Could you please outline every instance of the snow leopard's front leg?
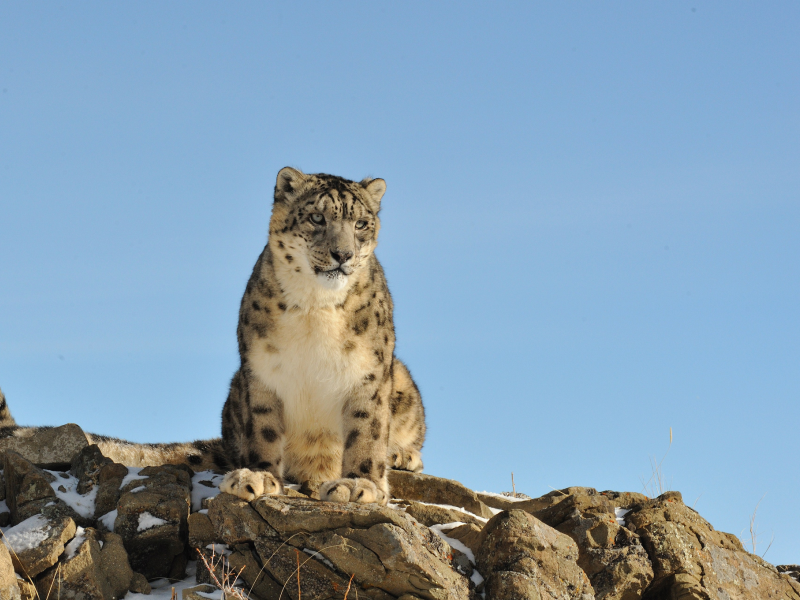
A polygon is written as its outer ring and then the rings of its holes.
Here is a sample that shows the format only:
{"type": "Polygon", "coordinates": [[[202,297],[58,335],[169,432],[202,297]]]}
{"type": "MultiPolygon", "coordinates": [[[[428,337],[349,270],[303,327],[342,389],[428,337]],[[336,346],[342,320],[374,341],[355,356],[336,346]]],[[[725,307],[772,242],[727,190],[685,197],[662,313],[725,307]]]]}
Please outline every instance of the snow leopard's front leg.
{"type": "Polygon", "coordinates": [[[248,501],[263,495],[282,494],[283,459],[285,439],[285,428],[283,420],[283,404],[276,394],[265,387],[248,370],[242,369],[234,377],[228,399],[223,410],[223,442],[230,460],[240,468],[227,473],[220,486],[221,491],[229,493],[248,501]]]}
{"type": "Polygon", "coordinates": [[[390,497],[386,474],[390,411],[388,402],[391,391],[391,381],[388,377],[376,386],[373,377],[368,375],[361,387],[344,406],[343,415],[343,435],[344,443],[341,479],[327,482],[320,488],[320,499],[330,501],[387,504],[390,497]]]}

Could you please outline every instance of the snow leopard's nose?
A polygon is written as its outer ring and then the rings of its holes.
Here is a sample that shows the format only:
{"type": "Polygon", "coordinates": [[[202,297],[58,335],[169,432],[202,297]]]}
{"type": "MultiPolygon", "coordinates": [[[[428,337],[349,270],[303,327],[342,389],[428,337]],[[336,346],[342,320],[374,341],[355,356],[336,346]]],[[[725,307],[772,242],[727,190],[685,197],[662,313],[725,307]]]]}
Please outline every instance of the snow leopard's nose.
{"type": "Polygon", "coordinates": [[[349,259],[353,257],[353,252],[348,250],[336,249],[338,250],[329,250],[332,256],[340,265],[346,263],[349,259]]]}

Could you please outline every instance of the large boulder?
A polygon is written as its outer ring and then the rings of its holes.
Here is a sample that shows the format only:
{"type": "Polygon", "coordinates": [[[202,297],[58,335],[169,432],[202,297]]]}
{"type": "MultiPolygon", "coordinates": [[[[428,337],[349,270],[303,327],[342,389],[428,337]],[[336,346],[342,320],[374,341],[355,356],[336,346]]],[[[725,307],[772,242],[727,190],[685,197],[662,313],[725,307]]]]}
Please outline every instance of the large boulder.
{"type": "Polygon", "coordinates": [[[640,538],[653,564],[654,580],[643,596],[647,600],[678,598],[682,600],[734,599],[739,600],[761,600],[771,598],[791,600],[800,600],[800,585],[788,576],[779,573],[776,568],[757,556],[746,552],[738,539],[733,535],[717,531],[695,511],[684,504],[679,492],[669,492],[651,501],[647,501],[635,507],[626,517],[627,524],[640,538]]]}
{"type": "Polygon", "coordinates": [[[476,559],[478,570],[485,578],[486,600],[548,599],[557,600],[594,600],[594,593],[589,579],[577,563],[579,554],[577,546],[571,538],[561,533],[522,510],[503,511],[491,519],[481,533],[481,543],[476,559]]]}
{"type": "Polygon", "coordinates": [[[15,571],[25,578],[32,578],[55,564],[64,551],[66,543],[74,537],[76,530],[75,522],[67,517],[58,520],[52,521],[41,515],[35,515],[7,530],[3,537],[3,541],[10,551],[15,571]]]}
{"type": "Polygon", "coordinates": [[[165,465],[158,467],[146,467],[139,472],[140,478],[129,482],[123,488],[117,507],[117,515],[114,521],[114,532],[122,537],[132,568],[149,579],[163,577],[182,578],[186,560],[184,552],[188,535],[188,520],[191,504],[191,471],[187,466],[165,465]]]}
{"type": "Polygon", "coordinates": [[[70,468],[73,457],[85,447],[89,445],[86,436],[80,427],[75,424],[68,424],[57,427],[44,427],[33,429],[20,429],[11,437],[0,439],[0,454],[10,451],[14,451],[29,461],[42,468],[56,470],[64,470],[70,468]]]}
{"type": "Polygon", "coordinates": [[[112,533],[106,533],[102,540],[94,529],[84,530],[80,528],[74,539],[67,545],[65,557],[58,564],[41,575],[35,583],[41,598],[46,598],[56,589],[60,598],[82,600],[116,600],[124,597],[128,590],[133,575],[120,537],[112,533]]]}

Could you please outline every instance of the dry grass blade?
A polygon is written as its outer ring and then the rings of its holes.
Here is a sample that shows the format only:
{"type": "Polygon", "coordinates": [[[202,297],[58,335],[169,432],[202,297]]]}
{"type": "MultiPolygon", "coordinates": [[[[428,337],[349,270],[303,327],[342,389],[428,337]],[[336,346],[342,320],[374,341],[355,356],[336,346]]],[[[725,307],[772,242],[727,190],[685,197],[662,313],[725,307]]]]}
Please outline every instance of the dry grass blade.
{"type": "Polygon", "coordinates": [[[654,498],[668,491],[669,486],[666,481],[663,474],[662,465],[670,450],[673,442],[673,432],[671,426],[669,429],[669,445],[667,450],[660,461],[656,461],[656,457],[650,457],[652,475],[646,482],[642,481],[643,485],[642,492],[650,498],[654,498]]]}
{"type": "MultiPolygon", "coordinates": [[[[305,565],[309,561],[313,559],[317,556],[324,557],[322,553],[325,550],[340,547],[348,547],[346,541],[339,544],[334,544],[323,548],[318,551],[309,551],[313,553],[301,563],[299,561],[299,551],[295,549],[298,559],[298,566],[287,578],[282,587],[278,600],[282,598],[288,584],[294,575],[297,574],[298,582],[298,594],[301,592],[299,587],[300,575],[299,575],[301,567],[305,565]]],[[[277,550],[271,555],[270,559],[274,556],[277,550]]]]}
{"type": "Polygon", "coordinates": [[[348,582],[348,585],[344,595],[344,600],[348,600],[347,599],[351,586],[354,577],[354,573],[353,573],[350,578],[348,582]]]}
{"type": "Polygon", "coordinates": [[[244,565],[237,573],[227,565],[224,554],[220,554],[218,558],[212,545],[211,559],[207,558],[204,553],[200,552],[199,555],[205,567],[210,575],[215,586],[223,592],[223,596],[226,600],[230,598],[234,600],[247,600],[249,596],[243,589],[235,587],[236,582],[245,568],[244,565]],[[221,580],[217,575],[217,570],[218,566],[221,573],[221,580]]]}
{"type": "MultiPolygon", "coordinates": [[[[758,501],[750,518],[749,530],[750,536],[750,552],[755,555],[756,553],[759,535],[756,520],[758,508],[763,500],[766,496],[766,492],[758,501]]],[[[765,551],[761,556],[763,558],[771,547],[774,541],[774,531],[765,551]]],[[[747,550],[747,543],[742,539],[742,544],[747,550]]],[[[741,533],[739,537],[741,538],[741,533]]]]}

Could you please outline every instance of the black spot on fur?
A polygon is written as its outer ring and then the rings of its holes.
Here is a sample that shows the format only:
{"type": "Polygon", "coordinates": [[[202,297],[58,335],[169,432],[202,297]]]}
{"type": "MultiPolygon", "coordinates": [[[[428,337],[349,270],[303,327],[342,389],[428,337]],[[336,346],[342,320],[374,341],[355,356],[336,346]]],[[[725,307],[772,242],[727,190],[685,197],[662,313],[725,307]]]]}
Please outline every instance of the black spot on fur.
{"type": "Polygon", "coordinates": [[[365,382],[371,382],[375,380],[376,378],[375,374],[373,373],[371,373],[364,377],[365,382]]]}
{"type": "Polygon", "coordinates": [[[353,446],[353,445],[361,433],[358,430],[354,429],[349,432],[345,444],[345,449],[348,449],[353,446]]]}
{"type": "Polygon", "coordinates": [[[285,247],[283,242],[279,240],[278,245],[280,249],[284,249],[284,247],[285,247]]]}
{"type": "Polygon", "coordinates": [[[372,464],[372,459],[365,459],[359,466],[359,471],[363,474],[369,474],[371,471],[373,463],[372,464]]]}
{"type": "Polygon", "coordinates": [[[257,301],[253,301],[251,305],[253,309],[257,311],[261,308],[258,302],[257,301]]]}
{"type": "Polygon", "coordinates": [[[293,260],[293,256],[288,254],[287,255],[286,253],[285,258],[290,264],[293,260]]]}
{"type": "Polygon", "coordinates": [[[248,462],[250,465],[257,464],[261,459],[260,455],[255,451],[251,450],[248,455],[248,462]]]}
{"type": "Polygon", "coordinates": [[[378,474],[380,478],[383,478],[385,475],[386,470],[386,466],[385,464],[381,464],[379,468],[378,474]]]}
{"type": "Polygon", "coordinates": [[[192,465],[198,465],[202,463],[202,457],[198,455],[192,455],[188,456],[188,462],[192,465]]]}
{"type": "Polygon", "coordinates": [[[285,303],[281,302],[279,303],[278,304],[278,308],[283,311],[286,311],[287,307],[287,306],[285,303]]]}
{"type": "Polygon", "coordinates": [[[250,484],[246,484],[246,489],[249,493],[254,494],[255,494],[255,492],[253,488],[250,484]]]}
{"type": "Polygon", "coordinates": [[[351,471],[344,477],[354,479],[359,477],[357,473],[351,471]]]}
{"type": "Polygon", "coordinates": [[[377,418],[373,418],[373,419],[370,425],[370,433],[374,441],[380,439],[381,424],[377,418]]]}
{"type": "Polygon", "coordinates": [[[248,420],[245,426],[245,434],[247,438],[252,438],[253,436],[253,423],[251,419],[248,419],[248,420]]]}
{"type": "Polygon", "coordinates": [[[272,463],[268,461],[262,461],[258,463],[257,467],[260,469],[268,469],[272,467],[272,463]]]}
{"type": "Polygon", "coordinates": [[[368,329],[369,325],[369,318],[365,316],[364,318],[357,320],[353,326],[353,330],[356,335],[360,335],[364,333],[368,329]]]}
{"type": "Polygon", "coordinates": [[[274,442],[279,438],[278,434],[274,428],[266,427],[261,430],[261,434],[264,440],[270,443],[274,442]]]}
{"type": "Polygon", "coordinates": [[[253,414],[263,415],[265,414],[269,414],[273,412],[273,408],[272,407],[262,406],[256,406],[251,409],[253,414]]]}
{"type": "Polygon", "coordinates": [[[356,500],[358,500],[362,498],[365,492],[363,489],[359,491],[356,497],[356,500]]]}
{"type": "Polygon", "coordinates": [[[370,414],[366,411],[360,410],[358,410],[353,413],[353,418],[364,419],[369,418],[370,414]]]}

